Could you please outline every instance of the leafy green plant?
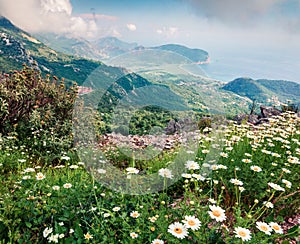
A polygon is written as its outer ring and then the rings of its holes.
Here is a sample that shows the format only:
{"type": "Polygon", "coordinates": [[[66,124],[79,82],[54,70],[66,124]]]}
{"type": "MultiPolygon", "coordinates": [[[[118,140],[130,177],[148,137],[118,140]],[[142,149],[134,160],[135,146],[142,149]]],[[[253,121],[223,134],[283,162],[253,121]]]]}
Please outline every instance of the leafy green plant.
{"type": "Polygon", "coordinates": [[[0,77],[0,118],[1,122],[0,127],[0,133],[3,135],[8,135],[11,133],[15,133],[20,142],[24,143],[36,152],[44,152],[48,151],[56,153],[69,149],[72,145],[72,137],[71,133],[73,105],[77,96],[77,85],[66,87],[63,80],[59,81],[55,76],[50,76],[42,77],[40,71],[25,66],[23,70],[14,72],[10,74],[0,77]]]}

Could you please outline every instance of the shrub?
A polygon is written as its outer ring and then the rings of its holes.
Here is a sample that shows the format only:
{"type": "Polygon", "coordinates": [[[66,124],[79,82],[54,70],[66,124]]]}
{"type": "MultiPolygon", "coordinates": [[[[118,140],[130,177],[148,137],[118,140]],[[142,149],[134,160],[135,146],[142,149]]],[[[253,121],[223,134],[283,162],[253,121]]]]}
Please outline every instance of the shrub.
{"type": "Polygon", "coordinates": [[[207,117],[203,117],[198,123],[198,128],[201,132],[202,131],[206,128],[208,128],[206,127],[210,128],[212,124],[212,122],[211,118],[207,117]]]}
{"type": "Polygon", "coordinates": [[[295,104],[291,103],[286,104],[288,105],[284,104],[282,105],[281,108],[283,112],[287,112],[288,111],[297,113],[299,110],[299,106],[295,104]]]}
{"type": "Polygon", "coordinates": [[[77,94],[77,85],[66,88],[63,79],[59,81],[57,77],[48,75],[44,78],[37,69],[25,66],[22,71],[14,71],[13,73],[0,76],[0,133],[3,135],[8,135],[12,133],[16,134],[19,141],[26,145],[34,151],[42,153],[48,152],[57,153],[63,150],[69,149],[72,145],[72,117],[73,107],[77,94]]]}

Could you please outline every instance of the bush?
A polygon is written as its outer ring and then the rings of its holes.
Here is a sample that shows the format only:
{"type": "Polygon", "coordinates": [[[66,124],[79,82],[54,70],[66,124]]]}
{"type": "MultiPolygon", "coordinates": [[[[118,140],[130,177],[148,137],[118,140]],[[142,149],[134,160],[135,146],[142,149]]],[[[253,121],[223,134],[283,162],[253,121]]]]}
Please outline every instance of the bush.
{"type": "Polygon", "coordinates": [[[212,124],[212,119],[208,117],[203,117],[198,123],[198,128],[201,132],[202,131],[206,128],[209,127],[207,128],[211,128],[212,124]]]}
{"type": "Polygon", "coordinates": [[[285,104],[282,105],[281,108],[283,112],[288,112],[288,111],[297,113],[299,110],[299,106],[295,104],[289,103],[287,105],[285,104]]]}
{"type": "Polygon", "coordinates": [[[18,140],[36,152],[45,153],[57,153],[72,147],[73,140],[72,137],[72,117],[73,107],[77,94],[77,85],[66,88],[63,80],[59,81],[57,77],[48,75],[42,78],[41,72],[36,69],[25,66],[22,71],[14,71],[13,73],[0,76],[0,132],[3,136],[12,134],[15,134],[18,140]]]}

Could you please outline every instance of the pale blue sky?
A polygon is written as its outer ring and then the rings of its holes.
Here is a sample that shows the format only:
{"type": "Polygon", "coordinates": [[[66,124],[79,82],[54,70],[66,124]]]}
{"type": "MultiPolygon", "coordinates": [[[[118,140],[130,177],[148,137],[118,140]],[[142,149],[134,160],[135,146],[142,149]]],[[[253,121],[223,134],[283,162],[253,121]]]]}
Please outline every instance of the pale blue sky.
{"type": "MultiPolygon", "coordinates": [[[[135,41],[147,45],[171,42],[184,43],[191,46],[203,45],[208,47],[218,45],[219,42],[224,45],[241,46],[259,46],[262,48],[266,48],[275,46],[279,47],[288,42],[290,46],[297,46],[300,32],[300,0],[224,0],[220,1],[216,0],[160,0],[144,1],[112,0],[108,1],[102,0],[71,0],[74,14],[93,13],[100,15],[104,15],[115,16],[116,20],[109,22],[102,18],[97,19],[97,24],[105,29],[109,25],[111,30],[115,30],[115,35],[122,39],[129,41],[135,41]],[[136,27],[132,29],[126,28],[127,23],[136,27]]],[[[106,35],[105,31],[101,34],[106,35]]]]}
{"type": "Polygon", "coordinates": [[[6,16],[18,26],[31,33],[42,32],[51,32],[84,38],[92,40],[107,36],[115,36],[124,41],[135,42],[145,46],[151,46],[172,43],[182,44],[194,48],[201,48],[207,50],[214,60],[221,60],[225,57],[234,57],[241,58],[248,57],[261,62],[260,68],[271,74],[275,69],[278,74],[285,72],[285,76],[294,73],[290,78],[300,80],[300,62],[298,58],[300,54],[300,0],[153,0],[149,1],[141,0],[56,0],[0,0],[0,15],[6,16]],[[288,65],[287,69],[281,71],[279,64],[288,65]],[[272,62],[275,66],[262,66],[272,62]]]}
{"type": "Polygon", "coordinates": [[[90,39],[94,39],[106,36],[115,36],[126,41],[137,42],[144,45],[156,45],[166,43],[180,43],[194,47],[210,48],[239,47],[249,48],[254,47],[263,49],[268,48],[297,48],[300,42],[300,0],[142,0],[60,0],[0,0],[0,13],[10,19],[17,25],[30,32],[36,32],[49,31],[59,33],[65,33],[90,39]]]}

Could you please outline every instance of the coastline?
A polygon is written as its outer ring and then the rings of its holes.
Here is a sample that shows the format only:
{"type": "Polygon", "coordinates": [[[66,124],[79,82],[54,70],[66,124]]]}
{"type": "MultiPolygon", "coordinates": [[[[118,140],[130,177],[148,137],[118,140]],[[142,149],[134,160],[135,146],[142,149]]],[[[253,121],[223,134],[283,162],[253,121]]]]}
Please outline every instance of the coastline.
{"type": "Polygon", "coordinates": [[[195,62],[195,64],[200,65],[206,64],[210,64],[211,60],[210,56],[209,55],[205,61],[201,61],[195,62]]]}

